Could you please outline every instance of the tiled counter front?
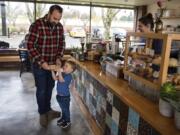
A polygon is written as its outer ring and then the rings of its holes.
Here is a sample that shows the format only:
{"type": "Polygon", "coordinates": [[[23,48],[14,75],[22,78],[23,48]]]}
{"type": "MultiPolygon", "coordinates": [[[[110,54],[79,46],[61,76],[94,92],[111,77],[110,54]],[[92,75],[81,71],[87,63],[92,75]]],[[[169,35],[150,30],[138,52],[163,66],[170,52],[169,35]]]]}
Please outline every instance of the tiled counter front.
{"type": "Polygon", "coordinates": [[[123,103],[119,97],[112,93],[110,89],[102,85],[99,81],[92,77],[89,73],[82,69],[82,68],[78,67],[78,69],[76,73],[75,74],[76,78],[75,81],[75,85],[78,92],[84,103],[87,107],[92,116],[94,117],[99,126],[102,130],[104,135],[160,135],[153,127],[144,120],[141,117],[137,112],[130,107],[123,103]]]}

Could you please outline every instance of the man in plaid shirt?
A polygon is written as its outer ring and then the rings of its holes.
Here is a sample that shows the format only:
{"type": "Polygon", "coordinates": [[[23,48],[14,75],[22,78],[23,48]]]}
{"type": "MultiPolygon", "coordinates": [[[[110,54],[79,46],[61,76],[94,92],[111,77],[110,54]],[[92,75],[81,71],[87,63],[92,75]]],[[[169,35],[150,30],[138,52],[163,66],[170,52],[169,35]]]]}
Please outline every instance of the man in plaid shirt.
{"type": "Polygon", "coordinates": [[[52,92],[55,83],[51,75],[50,66],[48,65],[55,64],[61,64],[61,58],[63,54],[65,48],[64,33],[62,24],[60,22],[60,18],[61,20],[63,10],[60,6],[56,5],[54,5],[50,7],[48,14],[32,23],[29,29],[29,32],[27,36],[27,46],[30,57],[32,61],[32,68],[35,80],[36,88],[37,88],[36,93],[38,107],[38,111],[40,115],[40,124],[45,127],[47,126],[49,120],[56,118],[60,116],[60,112],[59,112],[52,110],[50,100],[51,100],[52,92]]]}

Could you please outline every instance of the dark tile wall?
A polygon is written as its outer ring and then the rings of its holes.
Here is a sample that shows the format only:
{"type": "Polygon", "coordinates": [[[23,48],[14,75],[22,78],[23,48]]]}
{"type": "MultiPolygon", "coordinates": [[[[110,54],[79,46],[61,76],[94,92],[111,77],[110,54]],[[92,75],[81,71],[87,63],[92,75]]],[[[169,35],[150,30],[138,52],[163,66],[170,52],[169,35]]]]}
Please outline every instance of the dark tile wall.
{"type": "Polygon", "coordinates": [[[125,104],[119,97],[115,95],[107,88],[85,71],[78,67],[78,69],[75,73],[75,84],[76,88],[87,107],[92,116],[96,119],[97,123],[102,130],[104,135],[160,135],[153,127],[144,120],[141,117],[137,112],[130,107],[125,104]]]}

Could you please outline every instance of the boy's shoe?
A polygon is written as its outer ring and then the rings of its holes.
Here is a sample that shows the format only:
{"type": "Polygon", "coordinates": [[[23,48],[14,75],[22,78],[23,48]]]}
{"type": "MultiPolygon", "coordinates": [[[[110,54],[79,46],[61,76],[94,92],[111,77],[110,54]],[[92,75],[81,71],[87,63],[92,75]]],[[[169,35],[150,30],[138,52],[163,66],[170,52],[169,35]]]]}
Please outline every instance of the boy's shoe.
{"type": "Polygon", "coordinates": [[[61,118],[57,121],[57,125],[60,126],[63,124],[64,120],[61,118]]]}
{"type": "Polygon", "coordinates": [[[70,127],[71,123],[72,122],[66,122],[64,121],[61,125],[62,128],[64,129],[70,127]]]}

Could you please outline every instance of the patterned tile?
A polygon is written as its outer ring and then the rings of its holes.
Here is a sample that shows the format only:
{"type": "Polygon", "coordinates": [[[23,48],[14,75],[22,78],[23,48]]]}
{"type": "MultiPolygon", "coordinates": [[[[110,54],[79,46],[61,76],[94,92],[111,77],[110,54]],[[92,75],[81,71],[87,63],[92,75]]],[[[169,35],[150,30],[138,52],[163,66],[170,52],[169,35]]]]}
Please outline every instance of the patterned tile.
{"type": "Polygon", "coordinates": [[[95,96],[97,103],[98,103],[100,104],[101,100],[100,102],[101,98],[101,93],[100,95],[99,91],[96,91],[96,98],[95,96]]]}
{"type": "Polygon", "coordinates": [[[112,118],[117,125],[119,125],[119,121],[120,115],[119,111],[114,107],[112,109],[112,118]]]}
{"type": "Polygon", "coordinates": [[[110,115],[106,113],[106,123],[110,129],[112,126],[112,119],[110,115]]]}
{"type": "Polygon", "coordinates": [[[93,77],[92,76],[93,81],[93,83],[92,81],[93,86],[97,88],[97,80],[93,77]]]}
{"type": "Polygon", "coordinates": [[[83,100],[85,103],[86,99],[86,91],[87,93],[86,88],[84,88],[83,91],[83,100]]]}
{"type": "Polygon", "coordinates": [[[107,100],[112,106],[113,104],[113,94],[109,91],[107,91],[107,100]]]}
{"type": "Polygon", "coordinates": [[[93,97],[89,92],[89,103],[93,104],[92,103],[93,97]]]}
{"type": "Polygon", "coordinates": [[[84,85],[85,80],[84,77],[84,72],[82,72],[81,81],[84,85]]]}
{"type": "Polygon", "coordinates": [[[98,124],[100,125],[100,121],[101,121],[100,117],[100,113],[98,112],[96,112],[96,119],[98,124]]]}
{"type": "Polygon", "coordinates": [[[133,128],[133,126],[129,123],[128,122],[127,131],[127,135],[138,135],[138,133],[137,129],[133,128]]]}
{"type": "Polygon", "coordinates": [[[105,99],[107,96],[107,88],[105,86],[101,85],[100,89],[98,89],[98,90],[105,99]]]}
{"type": "Polygon", "coordinates": [[[104,129],[105,128],[106,118],[106,113],[101,107],[100,115],[101,113],[100,118],[100,122],[99,120],[101,128],[104,129]]]}
{"type": "Polygon", "coordinates": [[[81,97],[87,106],[91,114],[97,121],[97,122],[104,132],[104,135],[160,135],[153,127],[141,118],[140,118],[139,114],[135,112],[132,108],[130,108],[123,102],[122,102],[120,98],[112,93],[104,86],[98,81],[96,80],[88,73],[80,68],[78,69],[80,70],[75,73],[76,80],[75,78],[75,85],[81,97]]]}
{"type": "Polygon", "coordinates": [[[95,109],[97,105],[96,100],[93,96],[92,98],[92,103],[94,107],[95,109]]]}
{"type": "Polygon", "coordinates": [[[118,101],[116,97],[116,101],[120,102],[118,104],[118,108],[115,109],[119,110],[120,113],[119,126],[121,130],[121,135],[126,135],[127,130],[128,116],[129,107],[123,102],[119,99],[118,101]]]}
{"type": "Polygon", "coordinates": [[[96,110],[99,114],[101,111],[101,104],[98,102],[97,101],[96,110]]]}
{"type": "Polygon", "coordinates": [[[93,85],[94,84],[90,83],[90,87],[89,91],[90,89],[90,94],[93,95],[94,89],[93,85]]]}
{"type": "Polygon", "coordinates": [[[106,125],[105,126],[104,135],[111,135],[111,132],[110,128],[106,125]]]}
{"type": "Polygon", "coordinates": [[[131,108],[129,108],[128,120],[128,124],[129,122],[132,126],[134,128],[138,130],[139,122],[139,117],[138,113],[137,113],[131,108]]]}
{"type": "MultiPolygon", "coordinates": [[[[120,126],[118,130],[118,135],[123,135],[121,131],[120,126]]],[[[126,135],[125,133],[124,135],[126,135]]]]}
{"type": "Polygon", "coordinates": [[[141,118],[140,119],[139,124],[138,135],[160,135],[157,131],[156,132],[154,128],[153,130],[153,127],[141,118]]]}
{"type": "Polygon", "coordinates": [[[89,106],[89,100],[90,102],[89,96],[90,96],[88,91],[86,91],[86,105],[89,106]]]}
{"type": "Polygon", "coordinates": [[[91,102],[89,105],[89,110],[91,114],[95,119],[96,116],[96,108],[94,108],[94,107],[91,102]]]}
{"type": "Polygon", "coordinates": [[[119,96],[118,98],[115,94],[113,97],[113,105],[119,112],[121,107],[119,96]]]}
{"type": "Polygon", "coordinates": [[[118,126],[115,121],[112,120],[111,131],[111,135],[118,135],[118,126]]]}
{"type": "Polygon", "coordinates": [[[100,100],[100,104],[101,104],[103,109],[106,110],[106,103],[107,105],[106,100],[104,97],[100,97],[101,99],[100,100]]]}
{"type": "Polygon", "coordinates": [[[112,105],[108,102],[106,102],[106,111],[111,117],[112,115],[112,105]]]}

